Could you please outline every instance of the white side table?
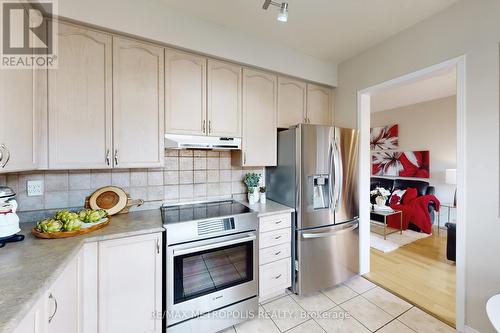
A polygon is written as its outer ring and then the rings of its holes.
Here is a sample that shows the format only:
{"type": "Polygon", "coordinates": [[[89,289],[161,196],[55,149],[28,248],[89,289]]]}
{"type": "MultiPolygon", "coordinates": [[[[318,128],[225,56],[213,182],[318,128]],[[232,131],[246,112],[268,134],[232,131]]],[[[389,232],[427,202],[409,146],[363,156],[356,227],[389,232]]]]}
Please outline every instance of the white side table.
{"type": "Polygon", "coordinates": [[[500,295],[495,295],[488,300],[486,307],[487,314],[491,323],[498,333],[499,331],[500,333],[500,295]]]}

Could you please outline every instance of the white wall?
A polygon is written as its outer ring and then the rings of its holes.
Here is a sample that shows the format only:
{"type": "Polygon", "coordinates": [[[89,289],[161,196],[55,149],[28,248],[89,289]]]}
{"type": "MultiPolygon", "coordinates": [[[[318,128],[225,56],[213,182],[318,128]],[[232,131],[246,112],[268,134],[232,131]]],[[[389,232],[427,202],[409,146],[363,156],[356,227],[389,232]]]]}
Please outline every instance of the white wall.
{"type": "Polygon", "coordinates": [[[61,0],[59,4],[59,15],[66,18],[91,24],[101,27],[118,31],[218,57],[239,62],[333,86],[337,85],[337,66],[279,45],[279,40],[275,42],[270,42],[232,30],[220,25],[185,14],[167,6],[165,1],[157,0],[108,0],[104,1],[96,0],[61,0]]]}
{"type": "Polygon", "coordinates": [[[394,124],[398,124],[399,128],[399,150],[404,151],[413,151],[426,150],[430,151],[430,179],[422,179],[429,182],[436,188],[436,195],[442,203],[452,203],[455,189],[455,185],[449,185],[445,183],[445,169],[452,168],[456,168],[456,151],[457,147],[456,138],[456,96],[433,100],[416,104],[394,109],[371,113],[371,127],[376,127],[394,124]]]}
{"type": "Polygon", "coordinates": [[[500,0],[462,0],[447,10],[371,48],[362,54],[339,65],[339,87],[336,91],[335,108],[335,119],[337,126],[357,126],[357,91],[400,76],[461,55],[466,55],[466,113],[465,117],[466,155],[466,185],[465,202],[460,204],[467,204],[466,229],[466,325],[484,333],[495,332],[486,315],[485,306],[487,299],[500,291],[500,264],[498,257],[500,250],[499,188],[499,53],[500,31],[500,0]]]}

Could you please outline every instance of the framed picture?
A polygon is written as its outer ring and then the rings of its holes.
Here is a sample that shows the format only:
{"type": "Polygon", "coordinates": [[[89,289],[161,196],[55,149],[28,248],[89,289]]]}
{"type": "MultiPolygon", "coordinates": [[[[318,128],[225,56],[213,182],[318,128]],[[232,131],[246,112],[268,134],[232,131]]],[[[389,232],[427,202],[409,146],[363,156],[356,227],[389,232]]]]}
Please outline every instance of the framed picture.
{"type": "Polygon", "coordinates": [[[389,126],[371,128],[370,133],[370,142],[371,150],[391,150],[398,149],[398,124],[388,125],[389,126]]]}
{"type": "Polygon", "coordinates": [[[372,154],[372,175],[377,176],[407,177],[422,178],[430,178],[430,151],[407,151],[403,152],[393,151],[379,151],[372,154]]]}

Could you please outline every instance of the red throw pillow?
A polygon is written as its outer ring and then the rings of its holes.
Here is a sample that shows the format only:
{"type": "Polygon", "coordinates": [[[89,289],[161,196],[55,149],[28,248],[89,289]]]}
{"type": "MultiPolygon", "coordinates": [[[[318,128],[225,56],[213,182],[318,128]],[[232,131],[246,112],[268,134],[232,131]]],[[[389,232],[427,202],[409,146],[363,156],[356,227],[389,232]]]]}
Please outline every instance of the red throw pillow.
{"type": "Polygon", "coordinates": [[[395,189],[391,195],[389,202],[390,207],[391,206],[394,205],[398,205],[402,203],[402,200],[406,192],[406,190],[403,190],[395,189]]]}
{"type": "Polygon", "coordinates": [[[407,188],[402,200],[403,205],[410,203],[410,202],[418,197],[418,193],[416,188],[407,188]]]}

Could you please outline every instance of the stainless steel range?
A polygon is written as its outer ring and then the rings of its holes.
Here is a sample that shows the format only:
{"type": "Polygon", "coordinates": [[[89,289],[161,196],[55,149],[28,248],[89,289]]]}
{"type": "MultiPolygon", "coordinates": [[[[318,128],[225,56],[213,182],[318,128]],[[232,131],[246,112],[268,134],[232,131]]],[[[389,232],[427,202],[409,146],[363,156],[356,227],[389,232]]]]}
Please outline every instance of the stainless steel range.
{"type": "Polygon", "coordinates": [[[173,205],[166,205],[161,208],[164,225],[166,229],[165,264],[165,290],[166,326],[167,332],[215,332],[248,319],[258,311],[258,263],[256,230],[258,224],[257,215],[247,207],[235,201],[220,201],[173,205]]]}

